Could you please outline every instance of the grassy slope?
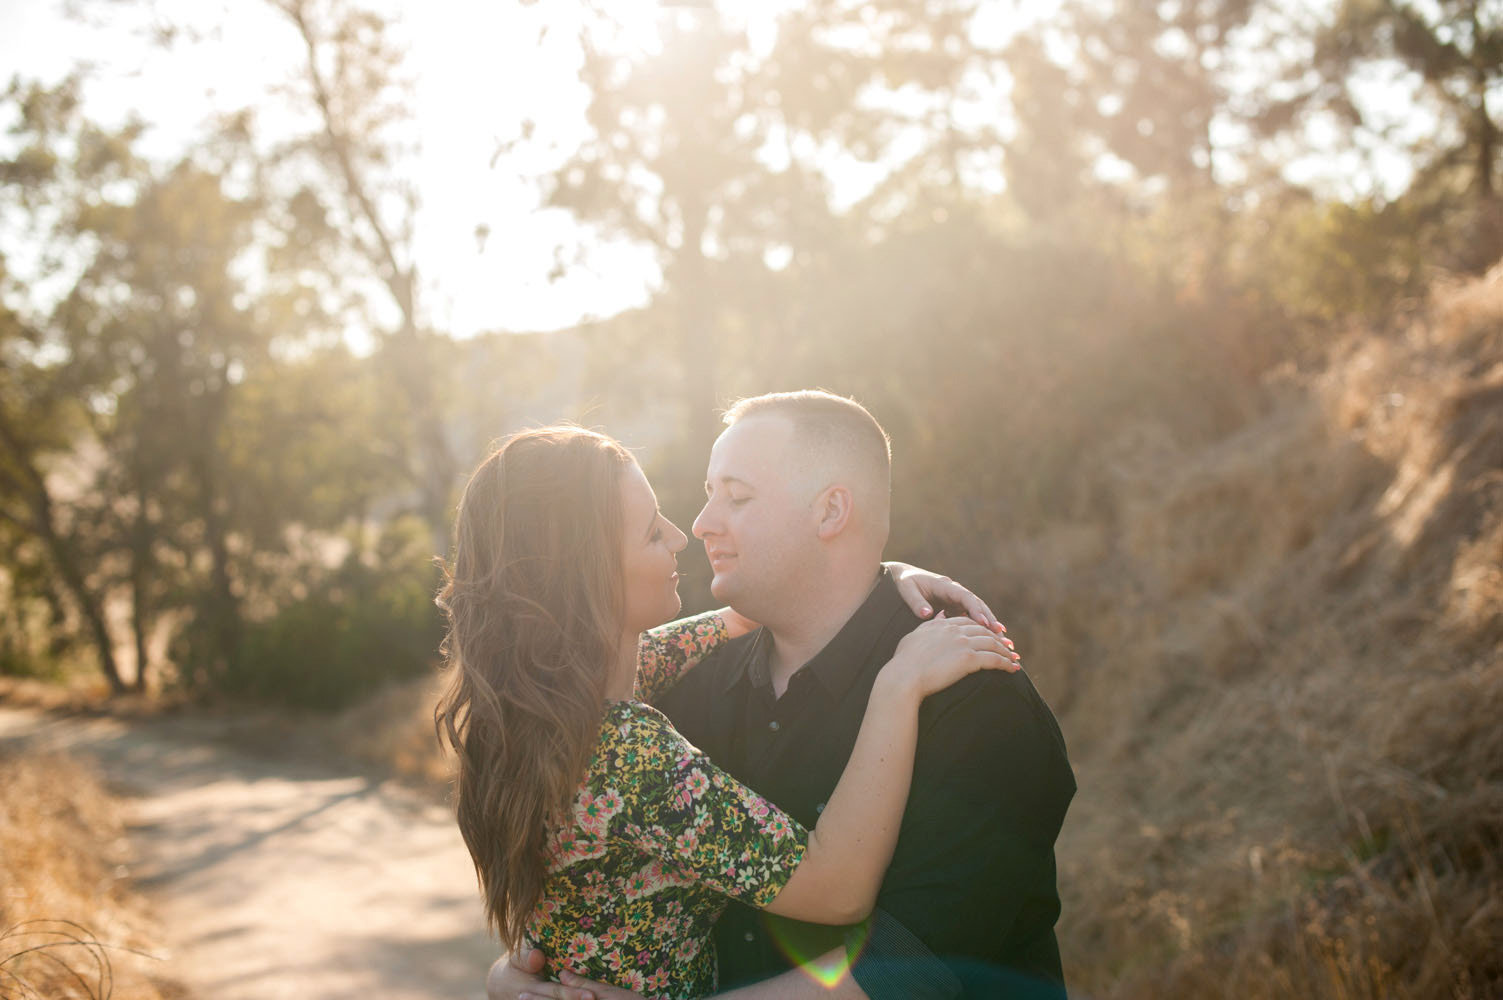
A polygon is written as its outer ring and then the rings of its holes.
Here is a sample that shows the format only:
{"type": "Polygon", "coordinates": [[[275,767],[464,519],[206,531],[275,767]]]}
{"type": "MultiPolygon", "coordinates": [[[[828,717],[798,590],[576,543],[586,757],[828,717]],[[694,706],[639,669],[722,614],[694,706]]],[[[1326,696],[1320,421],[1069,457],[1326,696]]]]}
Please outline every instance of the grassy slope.
{"type": "Polygon", "coordinates": [[[1445,291],[1400,337],[1355,336],[1316,378],[1286,377],[1267,416],[1204,452],[1176,455],[1168,429],[1133,428],[1115,523],[1060,528],[1071,554],[1056,572],[1042,643],[1031,643],[1035,663],[1073,665],[1063,682],[1044,680],[1070,737],[1082,787],[1060,848],[1066,909],[1061,935],[1077,985],[1097,996],[1503,996],[1503,870],[1503,523],[1503,269],[1481,281],[1445,291]]]}

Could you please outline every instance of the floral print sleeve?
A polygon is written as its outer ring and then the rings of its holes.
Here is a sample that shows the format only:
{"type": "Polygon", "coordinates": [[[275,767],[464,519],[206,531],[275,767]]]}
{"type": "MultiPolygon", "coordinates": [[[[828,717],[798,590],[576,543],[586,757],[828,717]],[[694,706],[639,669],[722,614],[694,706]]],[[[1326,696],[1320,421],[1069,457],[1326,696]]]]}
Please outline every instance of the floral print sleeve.
{"type": "Polygon", "coordinates": [[[717,974],[712,928],[731,898],[764,906],[782,890],[805,855],[809,833],[794,820],[719,769],[676,730],[665,716],[641,701],[612,701],[606,706],[596,751],[570,808],[551,822],[546,852],[547,876],[543,894],[528,922],[524,940],[549,956],[550,976],[565,968],[588,978],[624,987],[653,1000],[686,1000],[715,993],[717,974]]]}
{"type": "Polygon", "coordinates": [[[660,862],[666,878],[693,882],[754,906],[764,906],[779,893],[805,855],[808,832],[787,814],[721,770],[673,728],[668,719],[644,705],[616,727],[618,737],[604,751],[612,756],[606,768],[625,788],[620,789],[622,809],[611,832],[660,862]]]}
{"type": "Polygon", "coordinates": [[[648,703],[669,688],[686,672],[694,666],[707,654],[728,640],[728,633],[724,619],[716,611],[671,622],[645,632],[639,645],[635,698],[648,703]]]}

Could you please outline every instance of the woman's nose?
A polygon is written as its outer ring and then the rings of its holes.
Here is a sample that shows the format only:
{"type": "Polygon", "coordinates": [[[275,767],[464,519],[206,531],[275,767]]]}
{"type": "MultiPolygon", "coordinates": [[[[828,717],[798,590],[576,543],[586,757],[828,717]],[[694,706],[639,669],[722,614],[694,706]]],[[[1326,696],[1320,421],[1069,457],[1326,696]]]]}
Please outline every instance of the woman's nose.
{"type": "Polygon", "coordinates": [[[688,538],[683,531],[670,521],[669,550],[675,553],[681,551],[686,547],[688,538]]]}

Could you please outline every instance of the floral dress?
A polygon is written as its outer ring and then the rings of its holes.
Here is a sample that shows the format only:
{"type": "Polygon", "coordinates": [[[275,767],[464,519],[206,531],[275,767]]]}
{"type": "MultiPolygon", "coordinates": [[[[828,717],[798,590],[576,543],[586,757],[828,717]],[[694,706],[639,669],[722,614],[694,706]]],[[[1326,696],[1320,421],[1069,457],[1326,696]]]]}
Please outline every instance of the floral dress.
{"type": "Polygon", "coordinates": [[[675,730],[667,718],[645,703],[727,638],[723,620],[713,613],[668,624],[647,633],[639,657],[636,700],[609,702],[601,726],[599,744],[572,805],[572,815],[557,822],[548,837],[548,882],[525,931],[528,945],[542,949],[554,966],[656,998],[688,998],[715,992],[716,965],[711,932],[729,897],[762,907],[778,894],[804,856],[808,832],[790,817],[723,772],[675,730]]]}

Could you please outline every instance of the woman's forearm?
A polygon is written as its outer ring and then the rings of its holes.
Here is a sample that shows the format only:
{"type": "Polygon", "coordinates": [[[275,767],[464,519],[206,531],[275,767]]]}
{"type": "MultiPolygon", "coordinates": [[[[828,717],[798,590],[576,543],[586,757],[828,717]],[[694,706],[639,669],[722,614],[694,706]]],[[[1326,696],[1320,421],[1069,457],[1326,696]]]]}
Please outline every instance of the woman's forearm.
{"type": "Polygon", "coordinates": [[[857,923],[870,912],[896,843],[910,784],[917,738],[919,692],[913,684],[884,672],[873,686],[861,728],[846,767],[815,828],[810,833],[806,855],[786,885],[766,907],[770,912],[802,920],[838,924],[857,923]]]}

